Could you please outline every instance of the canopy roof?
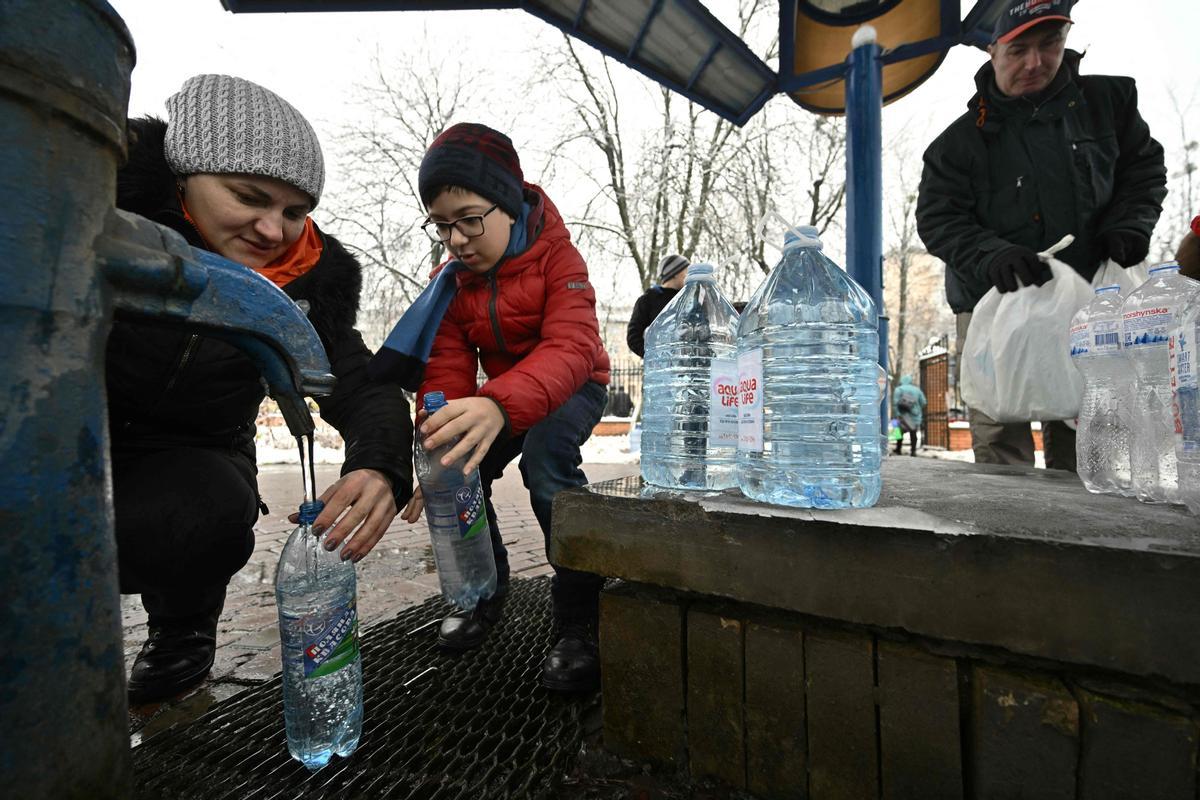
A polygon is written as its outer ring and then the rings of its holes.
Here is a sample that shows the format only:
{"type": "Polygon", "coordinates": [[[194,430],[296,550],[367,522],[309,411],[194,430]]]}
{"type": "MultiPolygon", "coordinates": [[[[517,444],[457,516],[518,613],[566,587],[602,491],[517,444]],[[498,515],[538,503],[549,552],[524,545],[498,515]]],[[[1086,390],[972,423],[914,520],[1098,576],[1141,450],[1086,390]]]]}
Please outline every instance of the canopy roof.
{"type": "Polygon", "coordinates": [[[884,61],[883,91],[885,103],[914,89],[937,68],[949,47],[962,43],[985,47],[1006,0],[979,0],[963,22],[958,20],[958,0],[780,0],[780,71],[773,70],[698,0],[378,0],[221,0],[231,13],[486,9],[521,8],[734,123],[744,125],[776,92],[788,92],[800,105],[820,113],[841,113],[844,109],[844,70],[853,31],[866,22],[876,27],[884,61]]]}

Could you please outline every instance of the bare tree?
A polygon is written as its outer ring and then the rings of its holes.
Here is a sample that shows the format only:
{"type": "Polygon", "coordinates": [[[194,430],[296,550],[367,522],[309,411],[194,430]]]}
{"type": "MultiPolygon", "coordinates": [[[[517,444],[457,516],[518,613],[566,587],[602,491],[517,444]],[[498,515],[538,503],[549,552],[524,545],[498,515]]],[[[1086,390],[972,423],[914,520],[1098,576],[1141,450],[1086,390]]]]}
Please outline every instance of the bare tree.
{"type": "Polygon", "coordinates": [[[428,282],[428,271],[442,259],[442,246],[429,241],[417,228],[423,216],[416,181],[420,162],[429,143],[472,100],[474,84],[458,71],[440,63],[423,47],[396,60],[375,54],[371,76],[357,87],[354,103],[362,111],[353,118],[364,121],[344,127],[335,139],[340,164],[335,187],[323,211],[341,239],[364,266],[364,288],[360,324],[369,343],[377,343],[428,282]]]}
{"type": "MultiPolygon", "coordinates": [[[[702,257],[734,268],[723,271],[722,280],[735,296],[743,296],[771,265],[757,234],[758,222],[769,207],[777,207],[787,218],[829,229],[840,212],[844,199],[844,124],[839,120],[812,117],[788,102],[772,104],[741,129],[660,87],[650,92],[654,123],[648,124],[644,104],[630,111],[631,93],[620,91],[608,59],[582,50],[566,36],[560,49],[543,57],[550,63],[542,79],[572,111],[564,121],[551,158],[570,162],[591,184],[591,196],[582,214],[568,222],[585,234],[590,248],[634,271],[643,288],[656,278],[657,262],[672,251],[691,259],[702,257]],[[604,169],[588,168],[598,156],[604,169]]],[[[738,28],[743,34],[769,5],[763,0],[744,0],[739,6],[738,28]]]]}
{"type": "Polygon", "coordinates": [[[1197,180],[1198,159],[1200,155],[1200,143],[1189,135],[1189,130],[1194,130],[1196,101],[1194,92],[1186,101],[1181,101],[1173,88],[1169,93],[1177,126],[1175,147],[1168,151],[1175,160],[1168,164],[1168,195],[1164,205],[1164,209],[1154,233],[1154,257],[1159,262],[1172,260],[1181,241],[1189,229],[1190,221],[1197,212],[1198,189],[1197,180]]]}

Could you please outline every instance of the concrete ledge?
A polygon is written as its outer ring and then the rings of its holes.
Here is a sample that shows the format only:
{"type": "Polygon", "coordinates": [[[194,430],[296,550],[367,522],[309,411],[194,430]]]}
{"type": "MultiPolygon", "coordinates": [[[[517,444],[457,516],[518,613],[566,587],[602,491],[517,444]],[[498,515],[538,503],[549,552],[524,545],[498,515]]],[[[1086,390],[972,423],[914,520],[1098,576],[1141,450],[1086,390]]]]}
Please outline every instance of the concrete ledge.
{"type": "Polygon", "coordinates": [[[639,582],[850,623],[905,631],[948,642],[999,647],[1017,654],[1200,685],[1200,523],[1182,510],[1087,493],[1073,474],[918,459],[887,459],[883,497],[876,508],[833,512],[801,510],[752,503],[735,492],[686,496],[645,488],[636,477],[558,493],[555,502],[551,560],[561,565],[639,582]]]}

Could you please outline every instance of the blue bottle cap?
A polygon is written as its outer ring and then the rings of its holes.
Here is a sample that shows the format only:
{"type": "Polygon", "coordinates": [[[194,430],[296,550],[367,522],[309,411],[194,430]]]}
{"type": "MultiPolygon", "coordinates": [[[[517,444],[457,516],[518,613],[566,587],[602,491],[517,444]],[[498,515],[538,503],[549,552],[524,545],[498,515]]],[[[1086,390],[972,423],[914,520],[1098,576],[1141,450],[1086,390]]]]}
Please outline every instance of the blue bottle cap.
{"type": "Polygon", "coordinates": [[[319,515],[325,506],[323,501],[317,500],[310,502],[302,503],[299,508],[299,522],[303,525],[311,525],[319,515]]]}
{"type": "Polygon", "coordinates": [[[787,249],[793,247],[821,247],[819,231],[815,226],[806,225],[796,227],[787,231],[784,238],[784,248],[787,249]]]}
{"type": "Polygon", "coordinates": [[[1171,261],[1173,262],[1166,262],[1150,269],[1148,272],[1152,275],[1160,272],[1171,271],[1179,271],[1180,267],[1177,262],[1171,261]]]}
{"type": "Polygon", "coordinates": [[[424,407],[427,413],[431,415],[438,410],[447,405],[444,393],[440,391],[432,391],[426,393],[423,398],[424,407]]]}
{"type": "Polygon", "coordinates": [[[1120,285],[1110,285],[1096,288],[1095,292],[1097,295],[1105,293],[1113,292],[1118,293],[1120,292],[1120,285]]]}
{"type": "Polygon", "coordinates": [[[687,272],[687,280],[690,280],[694,277],[702,277],[714,275],[715,269],[712,264],[700,262],[689,265],[687,272]]]}

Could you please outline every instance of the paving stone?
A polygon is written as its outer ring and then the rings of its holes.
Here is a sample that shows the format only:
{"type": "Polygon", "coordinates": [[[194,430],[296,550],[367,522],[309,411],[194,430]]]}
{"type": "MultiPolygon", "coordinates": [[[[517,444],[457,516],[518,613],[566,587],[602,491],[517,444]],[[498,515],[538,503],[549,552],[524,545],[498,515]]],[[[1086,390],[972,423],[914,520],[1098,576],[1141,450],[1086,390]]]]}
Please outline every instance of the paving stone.
{"type": "Polygon", "coordinates": [[[747,625],[745,635],[745,737],[747,788],[752,794],[765,800],[804,800],[807,796],[807,758],[803,634],[799,628],[781,623],[760,623],[752,621],[747,625]]]}
{"type": "Polygon", "coordinates": [[[605,747],[620,755],[678,765],[685,764],[684,699],[683,609],[667,596],[626,584],[606,588],[601,597],[600,631],[603,729],[605,747]]]}
{"type": "Polygon", "coordinates": [[[1079,774],[1079,800],[1141,800],[1146,797],[1164,800],[1196,800],[1197,726],[1194,720],[1161,707],[1122,698],[1110,697],[1079,689],[1075,694],[1079,698],[1082,724],[1082,745],[1079,774]]]}
{"type": "Polygon", "coordinates": [[[915,647],[880,640],[877,645],[882,793],[884,800],[962,800],[963,793],[958,674],[956,662],[952,659],[932,655],[915,647]]]}
{"type": "Polygon", "coordinates": [[[690,773],[694,778],[715,777],[736,788],[745,788],[743,645],[744,622],[739,618],[727,616],[717,611],[712,613],[692,607],[687,613],[686,649],[687,653],[686,702],[687,740],[690,773]]]}
{"type": "Polygon", "coordinates": [[[878,767],[876,741],[876,709],[874,695],[874,647],[871,637],[829,632],[805,635],[805,655],[810,787],[810,800],[868,800],[878,795],[878,767]]]}
{"type": "Polygon", "coordinates": [[[974,665],[971,672],[972,698],[971,762],[974,769],[972,784],[975,796],[983,800],[1010,798],[1033,800],[1076,800],[1076,775],[1079,747],[1079,711],[1074,697],[1058,679],[1048,675],[974,665]]]}

